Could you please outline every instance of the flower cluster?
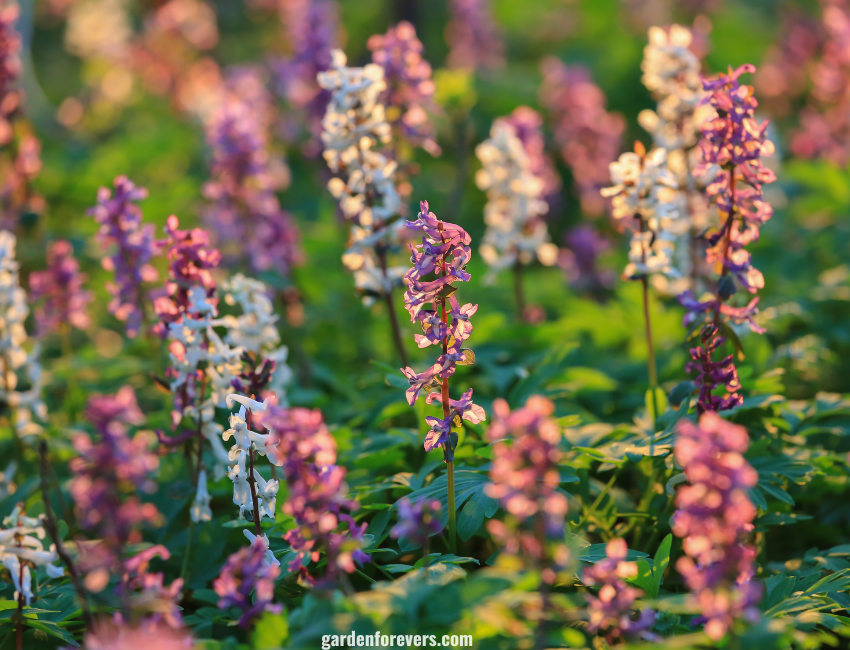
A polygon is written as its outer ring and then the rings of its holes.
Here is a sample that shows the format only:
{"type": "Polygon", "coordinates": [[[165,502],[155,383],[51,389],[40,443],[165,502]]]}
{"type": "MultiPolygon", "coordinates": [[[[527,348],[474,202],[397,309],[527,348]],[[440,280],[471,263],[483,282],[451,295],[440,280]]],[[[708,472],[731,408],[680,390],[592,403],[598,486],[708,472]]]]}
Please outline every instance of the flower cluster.
{"type": "Polygon", "coordinates": [[[436,500],[431,501],[421,500],[414,503],[405,497],[398,502],[398,522],[390,531],[391,536],[396,539],[404,538],[413,546],[427,546],[429,538],[440,533],[443,529],[443,524],[440,519],[439,514],[441,507],[440,501],[436,500]]]}
{"type": "Polygon", "coordinates": [[[34,309],[39,336],[44,337],[53,332],[58,332],[68,325],[83,330],[87,329],[91,322],[88,312],[88,305],[93,299],[91,292],[84,290],[83,285],[87,278],[85,274],[80,273],[78,261],[73,257],[73,247],[69,241],[59,240],[50,245],[47,251],[47,266],[46,270],[30,273],[30,297],[33,302],[44,301],[34,309]]]}
{"type": "Polygon", "coordinates": [[[272,99],[258,70],[242,69],[232,73],[222,89],[219,102],[206,120],[206,139],[211,152],[211,180],[204,185],[204,196],[213,203],[204,212],[203,218],[215,234],[224,254],[233,258],[247,257],[252,268],[262,271],[273,269],[283,276],[287,276],[292,266],[300,263],[302,257],[297,229],[290,215],[281,208],[275,192],[289,184],[289,173],[283,160],[272,155],[269,149],[269,133],[274,115],[272,99]]]}
{"type": "Polygon", "coordinates": [[[715,413],[709,412],[702,415],[697,425],[685,420],[679,425],[675,448],[675,460],[683,467],[689,484],[679,489],[676,498],[677,511],[673,519],[673,533],[683,539],[684,556],[675,564],[689,588],[699,610],[706,621],[705,632],[715,641],[719,641],[731,627],[734,619],[742,616],[750,620],[758,618],[757,603],[760,597],[760,586],[753,581],[755,552],[753,547],[745,544],[747,536],[752,532],[756,511],[747,493],[758,482],[758,475],[742,456],[750,442],[745,428],[724,421],[715,413]]]}
{"type": "Polygon", "coordinates": [[[636,577],[638,572],[637,565],[633,562],[626,561],[628,548],[624,539],[614,538],[606,546],[606,559],[585,568],[582,572],[582,581],[585,585],[598,588],[597,596],[586,594],[588,604],[589,618],[588,631],[592,633],[602,632],[609,643],[615,643],[626,637],[640,634],[652,626],[655,616],[654,611],[648,608],[643,609],[638,620],[632,620],[631,613],[635,601],[641,593],[638,589],[628,586],[624,580],[636,577]]]}
{"type": "Polygon", "coordinates": [[[498,500],[512,518],[507,523],[492,519],[487,524],[488,530],[509,554],[529,558],[542,572],[543,581],[553,585],[558,571],[565,567],[570,555],[564,541],[564,529],[568,503],[566,495],[558,491],[560,480],[558,465],[562,455],[558,447],[563,434],[553,418],[554,406],[548,399],[533,395],[521,409],[511,412],[505,400],[496,400],[493,405],[494,420],[488,432],[488,438],[495,443],[490,475],[491,482],[485,489],[487,495],[498,500]]]}
{"type": "Polygon", "coordinates": [[[733,362],[733,354],[715,362],[713,358],[714,352],[724,344],[725,338],[719,335],[717,326],[713,324],[703,325],[700,335],[701,345],[690,349],[692,360],[685,365],[686,372],[696,372],[695,382],[699,390],[697,409],[700,414],[710,411],[715,412],[730,409],[743,403],[743,398],[739,393],[741,387],[736,368],[733,362]],[[724,396],[715,395],[714,391],[721,386],[725,391],[724,396]]]}
{"type": "Polygon", "coordinates": [[[386,88],[382,101],[385,106],[388,120],[397,133],[397,137],[415,147],[420,146],[433,155],[439,155],[440,149],[434,138],[434,125],[429,116],[436,108],[433,99],[435,85],[431,77],[432,70],[430,65],[423,57],[423,45],[417,37],[414,25],[404,20],[383,35],[372,35],[367,44],[372,53],[372,61],[383,68],[386,88]]]}
{"type": "Polygon", "coordinates": [[[450,48],[448,63],[449,67],[470,69],[485,68],[497,68],[504,65],[504,46],[501,39],[489,5],[489,0],[451,0],[449,7],[451,20],[446,29],[446,39],[450,48]]]}
{"type": "Polygon", "coordinates": [[[39,347],[35,343],[28,352],[29,340],[25,327],[25,323],[29,310],[26,292],[20,286],[19,265],[16,259],[16,238],[11,232],[3,230],[0,234],[0,312],[4,316],[0,320],[0,361],[2,365],[0,372],[0,399],[11,411],[14,429],[21,438],[41,432],[42,428],[36,421],[44,421],[48,415],[42,397],[43,378],[39,357],[39,347]]]}
{"type": "Polygon", "coordinates": [[[112,297],[107,309],[125,324],[126,334],[132,338],[139,332],[144,317],[145,301],[143,285],[157,280],[157,270],[150,263],[152,258],[159,253],[152,224],[142,224],[142,211],[136,203],[147,197],[147,190],[137,186],[125,176],[117,176],[114,181],[114,196],[108,187],[99,188],[96,205],[87,212],[100,226],[97,237],[104,247],[113,247],[115,252],[101,261],[104,269],[114,273],[114,280],[105,286],[112,297]]]}
{"type": "Polygon", "coordinates": [[[281,605],[272,603],[274,595],[274,584],[279,572],[279,564],[269,564],[267,560],[268,544],[262,537],[256,537],[250,545],[241,549],[230,556],[212,586],[220,599],[218,605],[221,609],[235,607],[240,610],[239,626],[245,627],[258,615],[264,612],[279,613],[283,610],[281,605]]]}
{"type": "Polygon", "coordinates": [[[146,549],[127,559],[123,565],[123,587],[133,592],[127,594],[131,610],[141,627],[153,632],[163,625],[174,630],[179,630],[183,624],[181,608],[176,604],[180,601],[183,584],[183,578],[175,579],[170,585],[165,586],[163,572],[152,573],[148,571],[151,560],[157,556],[167,561],[170,557],[170,552],[164,546],[157,544],[146,549]]]}
{"type": "Polygon", "coordinates": [[[9,572],[15,588],[14,600],[23,599],[28,607],[33,597],[31,567],[44,567],[49,578],[62,578],[65,570],[53,563],[59,559],[54,545],[45,551],[42,541],[46,535],[40,518],[27,517],[23,509],[23,504],[18,504],[3,521],[3,527],[0,531],[0,562],[9,572]]]}
{"type": "Polygon", "coordinates": [[[140,432],[133,438],[128,437],[128,426],[144,423],[144,417],[139,408],[132,388],[124,386],[114,395],[97,395],[90,398],[85,415],[97,432],[97,439],[93,440],[86,434],[80,433],[74,439],[73,444],[78,456],[71,461],[71,469],[74,474],[70,487],[70,493],[75,503],[77,520],[84,529],[94,530],[99,541],[81,548],[81,567],[86,574],[85,585],[92,592],[102,591],[106,586],[112,571],[121,572],[121,558],[127,544],[141,542],[140,526],[157,522],[161,515],[152,503],[142,503],[136,494],[136,490],[150,491],[154,487],[150,479],[151,474],[158,466],[158,458],[148,450],[150,438],[140,432]]]}
{"type": "Polygon", "coordinates": [[[179,631],[161,627],[157,627],[152,629],[148,626],[129,626],[107,619],[95,623],[94,628],[88,631],[84,638],[85,647],[89,650],[133,650],[147,646],[157,648],[157,650],[184,650],[192,644],[191,635],[184,631],[179,631]]]}
{"type": "Polygon", "coordinates": [[[41,171],[40,151],[42,145],[23,118],[24,93],[20,86],[20,77],[22,72],[21,51],[21,38],[16,28],[16,24],[20,15],[20,7],[12,0],[0,6],[0,164],[3,170],[3,177],[0,183],[0,229],[14,229],[25,212],[41,212],[44,201],[31,190],[31,183],[41,171]]]}
{"type": "Polygon", "coordinates": [[[602,196],[612,197],[612,217],[633,231],[630,247],[629,262],[623,273],[624,278],[633,279],[657,273],[676,274],[672,261],[679,212],[675,202],[677,182],[666,166],[666,149],[657,148],[647,154],[641,143],[636,142],[635,151],[622,154],[618,160],[610,164],[611,178],[615,185],[602,190],[602,196]]]}
{"type": "Polygon", "coordinates": [[[547,180],[552,177],[552,168],[543,151],[543,140],[540,128],[542,121],[538,114],[529,107],[520,106],[508,117],[495,120],[490,130],[490,138],[476,147],[476,153],[483,166],[476,175],[476,185],[487,193],[488,201],[485,207],[485,221],[487,228],[481,248],[481,255],[493,273],[518,264],[528,265],[536,258],[549,267],[557,262],[559,248],[550,242],[547,226],[542,217],[550,208],[543,197],[547,192],[547,180]]]}
{"type": "Polygon", "coordinates": [[[273,63],[277,79],[278,92],[286,98],[291,106],[305,113],[304,119],[312,140],[304,147],[307,155],[316,156],[321,150],[320,139],[323,128],[322,120],[331,93],[318,84],[317,76],[332,67],[332,50],[338,46],[338,26],[337,5],[335,0],[277,0],[277,5],[291,50],[289,55],[273,63]]]}
{"type": "Polygon", "coordinates": [[[329,181],[328,188],[336,199],[345,218],[353,222],[348,250],[343,256],[343,262],[347,269],[355,273],[355,286],[366,294],[366,300],[371,301],[373,294],[385,295],[401,282],[402,268],[386,268],[385,255],[387,249],[399,236],[390,223],[401,212],[401,200],[395,184],[397,164],[375,149],[380,145],[390,142],[392,135],[382,98],[387,87],[382,66],[373,63],[361,68],[347,67],[345,53],[334,49],[332,69],[319,75],[319,84],[332,92],[323,123],[324,158],[336,176],[329,181]]]}
{"type": "Polygon", "coordinates": [[[325,574],[318,584],[329,587],[339,582],[344,573],[350,574],[355,571],[355,563],[369,562],[369,556],[361,549],[367,524],[357,525],[350,514],[359,505],[346,497],[345,469],[336,465],[336,444],[326,427],[319,411],[300,408],[287,409],[273,407],[262,413],[261,424],[271,432],[266,444],[271,462],[282,468],[289,495],[282,511],[295,519],[296,527],[285,534],[284,539],[296,555],[288,565],[289,571],[297,571],[307,584],[317,584],[315,578],[308,574],[306,566],[310,561],[317,562],[322,551],[327,556],[327,568],[325,574]]]}
{"type": "Polygon", "coordinates": [[[428,393],[425,401],[429,404],[436,400],[443,404],[443,419],[429,416],[426,420],[431,428],[425,439],[425,451],[442,447],[446,462],[454,462],[454,449],[450,436],[452,424],[459,426],[462,418],[476,424],[486,419],[483,409],[472,402],[472,389],[463,394],[460,400],[449,399],[448,381],[459,365],[468,365],[474,362],[474,353],[462,345],[470,337],[473,327],[470,320],[479,307],[470,303],[461,305],[455,296],[455,282],[467,282],[471,277],[465,268],[471,258],[470,237],[460,226],[441,221],[430,211],[427,201],[421,201],[417,220],[406,222],[409,229],[423,232],[422,244],[411,246],[413,267],[404,275],[408,288],[404,295],[404,304],[411,317],[411,322],[419,322],[425,334],[414,335],[420,349],[435,345],[442,347],[442,353],[433,365],[422,373],[417,373],[410,367],[401,369],[411,385],[406,394],[408,403],[413,406],[423,389],[428,393]],[[439,386],[438,392],[429,392],[439,386]],[[430,303],[431,309],[424,308],[430,303]]]}
{"type": "Polygon", "coordinates": [[[558,264],[563,269],[573,288],[579,291],[597,294],[606,289],[612,287],[615,281],[615,274],[608,270],[601,268],[597,259],[610,248],[610,242],[592,226],[588,224],[581,224],[567,232],[564,237],[564,247],[560,250],[558,264]]]}
{"type": "Polygon", "coordinates": [[[551,57],[544,60],[542,66],[544,80],[540,90],[541,103],[547,109],[554,124],[555,137],[561,148],[562,158],[571,170],[583,210],[591,216],[597,216],[604,211],[605,203],[598,193],[605,185],[609,179],[608,165],[619,153],[622,134],[625,128],[625,123],[621,115],[608,112],[605,107],[606,99],[603,91],[592,81],[589,71],[584,66],[567,66],[559,60],[551,57]]]}

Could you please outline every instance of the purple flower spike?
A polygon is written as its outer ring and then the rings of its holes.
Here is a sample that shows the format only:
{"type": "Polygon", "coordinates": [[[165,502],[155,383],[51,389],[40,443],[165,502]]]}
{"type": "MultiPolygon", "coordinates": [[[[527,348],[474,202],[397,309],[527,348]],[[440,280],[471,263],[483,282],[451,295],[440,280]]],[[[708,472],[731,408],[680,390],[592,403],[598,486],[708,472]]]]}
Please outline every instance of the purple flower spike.
{"type": "Polygon", "coordinates": [[[450,47],[448,61],[449,67],[474,69],[479,68],[497,68],[504,65],[504,45],[501,40],[489,6],[489,0],[451,0],[450,7],[451,21],[446,29],[446,39],[450,47]]]}
{"type": "Polygon", "coordinates": [[[743,399],[739,392],[741,387],[731,354],[718,361],[713,361],[713,354],[725,341],[724,337],[720,336],[716,325],[710,324],[703,327],[701,334],[701,346],[689,350],[693,361],[687,363],[685,367],[686,372],[697,372],[696,383],[700,390],[697,409],[700,414],[710,411],[728,410],[743,403],[743,399]],[[722,397],[714,394],[714,390],[722,386],[726,392],[722,397]]]}
{"type": "Polygon", "coordinates": [[[88,328],[91,322],[88,313],[88,304],[94,299],[91,293],[82,288],[87,276],[79,272],[79,264],[73,255],[73,246],[63,239],[53,243],[47,250],[47,270],[34,272],[30,275],[31,299],[35,301],[43,300],[42,304],[34,311],[40,337],[59,330],[66,323],[81,330],[88,328]]]}
{"type": "Polygon", "coordinates": [[[241,549],[230,556],[213,584],[213,588],[220,598],[218,605],[221,610],[230,607],[236,607],[242,612],[238,623],[242,627],[247,627],[254,618],[263,612],[280,613],[283,605],[272,603],[274,595],[274,584],[279,572],[279,566],[265,561],[268,548],[262,537],[256,537],[250,546],[241,549]]]}
{"type": "Polygon", "coordinates": [[[423,500],[413,503],[406,497],[398,501],[398,513],[399,521],[389,532],[394,539],[404,538],[414,545],[423,546],[427,545],[429,538],[442,532],[443,528],[439,515],[441,504],[438,500],[427,501],[423,500]]]}
{"type": "Polygon", "coordinates": [[[114,253],[102,260],[103,269],[114,272],[114,281],[106,285],[112,298],[108,306],[109,312],[125,323],[126,334],[130,337],[135,337],[141,327],[143,314],[143,284],[157,280],[157,271],[150,263],[151,259],[160,252],[156,241],[152,224],[142,224],[142,211],[135,203],[146,198],[148,194],[147,190],[136,186],[125,175],[114,179],[114,196],[106,186],[99,189],[97,197],[97,205],[86,212],[100,225],[97,238],[104,247],[114,247],[114,253]]]}
{"type": "Polygon", "coordinates": [[[759,613],[756,606],[761,596],[759,584],[753,582],[755,549],[745,542],[752,531],[756,510],[747,493],[758,481],[758,475],[742,456],[750,444],[745,428],[724,421],[716,413],[708,412],[701,416],[698,426],[686,420],[679,425],[675,448],[676,462],[683,467],[689,484],[679,489],[676,498],[677,511],[673,519],[673,533],[683,539],[683,549],[686,555],[678,560],[676,567],[690,589],[694,605],[706,620],[705,632],[715,642],[723,638],[736,618],[742,617],[752,622],[758,619],[759,613]]]}
{"type": "Polygon", "coordinates": [[[639,620],[632,620],[631,613],[635,600],[643,592],[627,585],[625,579],[637,577],[638,569],[636,563],[626,561],[628,549],[625,540],[616,537],[606,545],[606,559],[585,568],[582,573],[582,581],[585,585],[598,588],[597,596],[587,594],[589,618],[588,631],[592,633],[602,632],[610,645],[626,637],[640,635],[650,628],[654,622],[655,612],[648,608],[641,611],[639,620]]]}

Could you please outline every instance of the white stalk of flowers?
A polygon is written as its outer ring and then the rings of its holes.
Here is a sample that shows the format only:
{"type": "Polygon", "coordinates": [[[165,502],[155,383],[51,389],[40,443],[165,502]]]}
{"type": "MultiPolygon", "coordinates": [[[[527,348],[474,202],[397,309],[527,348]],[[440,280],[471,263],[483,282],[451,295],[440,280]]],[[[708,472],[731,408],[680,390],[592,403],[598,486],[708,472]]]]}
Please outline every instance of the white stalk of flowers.
{"type": "Polygon", "coordinates": [[[496,119],[491,127],[490,138],[476,147],[476,154],[484,167],[476,173],[476,185],[486,192],[488,201],[484,209],[484,217],[487,228],[480,251],[483,258],[490,268],[489,279],[493,279],[495,274],[518,263],[526,266],[536,259],[548,266],[555,264],[558,256],[558,247],[551,243],[546,225],[540,217],[548,212],[549,206],[542,198],[544,182],[532,172],[529,157],[513,126],[504,119],[496,119]]]}
{"type": "Polygon", "coordinates": [[[633,230],[628,263],[623,274],[626,278],[656,274],[677,275],[678,271],[673,267],[672,260],[680,214],[676,200],[678,183],[666,165],[666,150],[658,148],[647,154],[640,143],[636,143],[634,152],[627,152],[609,166],[613,185],[600,191],[604,197],[612,197],[612,216],[633,230]]]}
{"type": "Polygon", "coordinates": [[[355,286],[366,293],[364,302],[371,303],[374,298],[370,293],[387,285],[398,286],[405,270],[393,269],[383,270],[377,259],[374,246],[394,242],[399,239],[399,233],[391,223],[401,210],[401,200],[395,185],[396,162],[375,149],[389,143],[392,136],[392,129],[386,118],[386,109],[380,98],[386,87],[383,68],[375,63],[361,67],[348,67],[346,56],[341,50],[335,49],[331,68],[317,76],[319,85],[332,92],[323,121],[324,158],[335,177],[328,182],[328,189],[337,200],[344,217],[353,222],[348,249],[343,257],[344,266],[355,274],[355,286]]]}
{"type": "Polygon", "coordinates": [[[44,567],[49,578],[61,578],[64,574],[64,569],[54,564],[59,559],[54,544],[46,551],[42,542],[45,536],[41,518],[28,517],[22,514],[20,506],[16,506],[12,513],[3,520],[4,529],[0,530],[0,561],[9,570],[15,589],[14,600],[22,593],[28,607],[33,597],[30,565],[44,567]]]}
{"type": "Polygon", "coordinates": [[[48,411],[42,399],[43,376],[39,360],[39,346],[32,343],[25,330],[25,322],[29,312],[26,293],[20,286],[19,265],[16,259],[16,237],[6,230],[0,232],[0,401],[5,403],[12,414],[14,428],[19,438],[38,434],[43,430],[38,421],[45,421],[48,411]],[[22,384],[27,385],[26,390],[19,390],[22,384]]]}

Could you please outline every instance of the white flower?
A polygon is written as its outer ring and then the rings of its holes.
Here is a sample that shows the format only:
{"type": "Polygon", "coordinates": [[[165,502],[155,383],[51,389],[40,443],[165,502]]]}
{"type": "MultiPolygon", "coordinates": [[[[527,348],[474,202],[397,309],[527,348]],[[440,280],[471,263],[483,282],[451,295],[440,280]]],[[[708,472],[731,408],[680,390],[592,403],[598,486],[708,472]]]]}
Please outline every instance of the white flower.
{"type": "Polygon", "coordinates": [[[207,475],[205,469],[200,469],[198,476],[198,483],[195,497],[191,507],[190,514],[192,521],[198,523],[198,522],[211,521],[212,515],[210,507],[210,496],[207,486],[207,475]]]}
{"type": "Polygon", "coordinates": [[[64,576],[64,569],[54,564],[59,559],[54,544],[46,551],[41,540],[45,538],[45,532],[41,524],[41,518],[26,517],[17,506],[10,515],[3,520],[3,524],[10,527],[0,530],[0,561],[9,570],[15,589],[14,599],[18,598],[19,593],[23,593],[27,606],[31,603],[33,597],[30,565],[44,567],[49,578],[58,578],[64,576]]]}
{"type": "MultiPolygon", "coordinates": [[[[264,564],[267,566],[279,566],[280,564],[279,560],[275,557],[269,546],[268,536],[264,535],[261,538],[266,549],[266,552],[264,556],[264,564]]],[[[242,531],[249,541],[252,545],[257,536],[246,529],[242,531]]]]}

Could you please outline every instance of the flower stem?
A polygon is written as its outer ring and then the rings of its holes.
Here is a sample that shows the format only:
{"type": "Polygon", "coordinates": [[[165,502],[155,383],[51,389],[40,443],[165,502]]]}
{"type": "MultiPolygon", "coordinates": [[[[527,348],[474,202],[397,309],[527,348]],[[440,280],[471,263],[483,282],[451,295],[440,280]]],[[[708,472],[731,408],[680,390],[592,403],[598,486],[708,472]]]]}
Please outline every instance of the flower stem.
{"type": "Polygon", "coordinates": [[[189,562],[191,551],[191,547],[195,522],[190,516],[190,521],[188,531],[188,536],[186,546],[184,551],[181,569],[180,578],[185,581],[188,571],[189,562]]]}
{"type": "Polygon", "coordinates": [[[449,549],[452,554],[456,554],[457,550],[456,529],[455,491],[454,472],[454,462],[450,460],[447,464],[447,481],[449,517],[448,521],[449,533],[449,549]]]}
{"type": "Polygon", "coordinates": [[[518,322],[523,322],[525,311],[525,297],[523,283],[523,272],[522,265],[518,259],[513,268],[514,288],[516,314],[518,322]]]}
{"type": "Polygon", "coordinates": [[[658,408],[656,390],[658,383],[657,371],[652,332],[649,299],[648,278],[645,276],[641,278],[643,290],[643,303],[646,333],[648,356],[648,370],[650,389],[652,397],[653,415],[653,435],[657,428],[658,408]]]}
{"type": "Polygon", "coordinates": [[[386,248],[382,246],[378,246],[376,250],[386,289],[383,293],[387,308],[391,327],[394,344],[400,359],[403,366],[409,366],[409,361],[403,341],[399,323],[392,297],[392,289],[389,284],[387,273],[386,248]]]}
{"type": "MultiPolygon", "coordinates": [[[[729,251],[731,243],[731,233],[735,215],[735,205],[736,183],[735,168],[733,165],[729,171],[730,201],[730,208],[728,216],[722,227],[722,235],[724,239],[722,261],[721,278],[727,275],[729,270],[725,263],[728,258],[729,251]]],[[[721,305],[723,300],[718,290],[714,318],[714,324],[718,327],[720,326],[721,312],[721,305]]]]}
{"type": "MultiPolygon", "coordinates": [[[[452,554],[456,554],[456,521],[453,453],[455,449],[450,449],[450,457],[447,453],[446,462],[447,470],[448,523],[449,549],[452,554]]],[[[449,377],[441,379],[441,394],[444,419],[449,417],[450,409],[449,377]]],[[[442,323],[448,326],[448,312],[446,306],[446,299],[443,295],[440,299],[440,310],[442,323]]],[[[442,349],[444,355],[448,353],[448,334],[442,340],[442,349]]],[[[443,277],[447,274],[445,260],[443,260],[442,267],[443,277]]],[[[445,447],[450,448],[453,443],[450,436],[445,447]]]]}
{"type": "Polygon", "coordinates": [[[254,452],[252,448],[249,452],[249,473],[248,482],[249,482],[252,499],[255,528],[255,533],[258,537],[262,535],[258,498],[256,488],[254,476],[254,452]]]}

